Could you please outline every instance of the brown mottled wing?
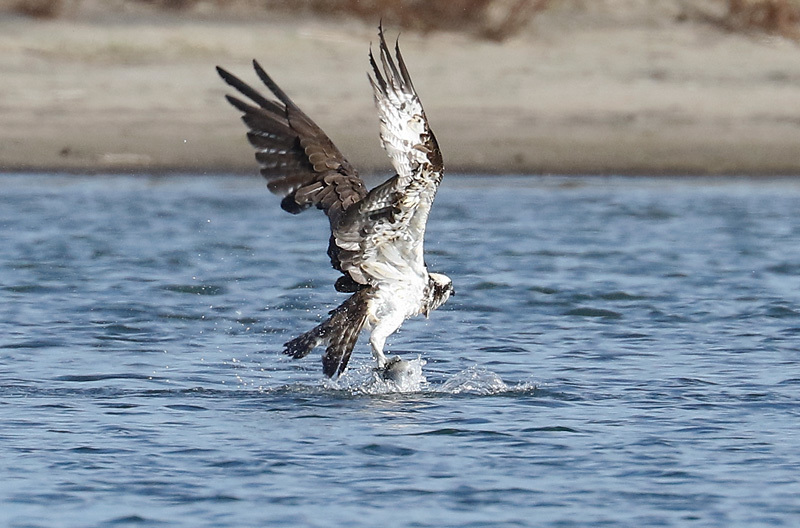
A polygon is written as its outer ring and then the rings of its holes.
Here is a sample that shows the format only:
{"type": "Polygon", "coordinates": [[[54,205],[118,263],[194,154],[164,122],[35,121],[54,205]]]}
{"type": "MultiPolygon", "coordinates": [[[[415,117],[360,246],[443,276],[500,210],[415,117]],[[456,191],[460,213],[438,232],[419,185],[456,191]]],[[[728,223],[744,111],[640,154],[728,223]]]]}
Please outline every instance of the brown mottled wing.
{"type": "Polygon", "coordinates": [[[398,175],[374,189],[348,212],[337,229],[333,231],[337,246],[341,248],[339,255],[343,269],[358,282],[371,284],[377,281],[406,281],[411,275],[424,276],[423,242],[428,216],[444,170],[441,152],[426,117],[399,49],[399,45],[395,46],[396,62],[390,53],[381,28],[380,33],[380,67],[370,51],[370,62],[374,76],[369,77],[379,115],[381,141],[398,175]]]}
{"type": "MultiPolygon", "coordinates": [[[[281,208],[295,215],[312,206],[322,209],[329,218],[332,230],[339,224],[344,213],[350,206],[360,201],[368,193],[363,182],[354,169],[324,132],[303,112],[293,102],[268,75],[256,60],[252,62],[258,76],[278,100],[269,99],[235,76],[220,67],[216,68],[221,78],[251,102],[246,102],[234,96],[226,96],[227,100],[243,113],[242,118],[249,129],[247,137],[256,150],[255,156],[261,167],[260,173],[267,179],[269,190],[283,197],[281,208]]],[[[337,291],[354,292],[364,283],[357,283],[351,275],[343,271],[344,275],[335,284],[337,291]]],[[[334,269],[342,271],[339,255],[340,250],[332,236],[327,250],[334,269]]]]}
{"type": "Polygon", "coordinates": [[[367,193],[363,182],[354,169],[324,132],[303,112],[293,102],[267,74],[256,61],[252,63],[258,76],[278,100],[269,99],[235,76],[220,67],[216,68],[222,79],[250,101],[246,102],[234,96],[226,96],[227,100],[243,114],[242,118],[249,129],[247,137],[256,150],[256,157],[261,167],[261,174],[268,180],[268,188],[274,193],[284,197],[281,205],[285,210],[296,214],[312,206],[323,209],[334,224],[349,206],[361,200],[367,193]]]}

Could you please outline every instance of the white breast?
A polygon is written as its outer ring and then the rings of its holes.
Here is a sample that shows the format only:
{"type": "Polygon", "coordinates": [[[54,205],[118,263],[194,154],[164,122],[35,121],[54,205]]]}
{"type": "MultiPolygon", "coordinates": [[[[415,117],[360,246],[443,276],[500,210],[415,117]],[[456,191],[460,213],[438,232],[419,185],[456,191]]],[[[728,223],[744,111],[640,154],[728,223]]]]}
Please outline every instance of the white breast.
{"type": "Polygon", "coordinates": [[[426,282],[421,277],[415,276],[413,278],[407,277],[401,282],[390,281],[380,282],[374,286],[374,293],[369,303],[368,314],[369,323],[373,327],[379,323],[399,326],[405,319],[420,314],[426,282]]]}

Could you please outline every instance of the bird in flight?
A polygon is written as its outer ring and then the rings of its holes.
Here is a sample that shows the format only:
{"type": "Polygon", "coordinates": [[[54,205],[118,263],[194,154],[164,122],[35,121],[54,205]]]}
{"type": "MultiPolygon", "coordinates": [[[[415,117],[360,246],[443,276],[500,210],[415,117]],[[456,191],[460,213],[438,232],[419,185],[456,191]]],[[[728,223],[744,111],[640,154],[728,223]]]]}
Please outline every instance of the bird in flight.
{"type": "Polygon", "coordinates": [[[421,314],[426,316],[446,302],[453,292],[452,280],[443,274],[428,272],[423,253],[424,236],[429,213],[443,174],[442,156],[396,42],[393,58],[379,27],[379,56],[377,61],[370,48],[369,59],[372,71],[369,76],[379,117],[381,142],[397,174],[369,191],[357,172],[328,137],[281,89],[254,59],[253,66],[257,75],[275,98],[268,98],[223,68],[217,67],[218,74],[246,100],[230,95],[225,98],[242,113],[242,119],[249,129],[247,135],[270,191],[282,197],[281,208],[295,215],[315,205],[328,216],[331,232],[328,251],[332,266],[342,274],[334,284],[336,291],[352,294],[318,326],[284,344],[284,353],[295,358],[306,357],[315,347],[324,345],[323,372],[330,378],[344,373],[361,330],[366,327],[371,330],[369,340],[377,368],[385,373],[398,358],[388,361],[384,352],[385,341],[408,318],[421,314]]]}

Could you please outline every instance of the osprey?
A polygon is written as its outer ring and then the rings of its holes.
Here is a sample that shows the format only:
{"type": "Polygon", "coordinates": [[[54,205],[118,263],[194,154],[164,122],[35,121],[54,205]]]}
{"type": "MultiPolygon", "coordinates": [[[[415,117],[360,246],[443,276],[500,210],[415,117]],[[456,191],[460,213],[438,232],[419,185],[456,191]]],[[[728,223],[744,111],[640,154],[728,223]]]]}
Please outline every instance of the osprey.
{"type": "Polygon", "coordinates": [[[423,243],[427,219],[443,173],[442,157],[397,44],[393,60],[380,27],[380,69],[370,48],[369,59],[373,75],[368,74],[380,120],[380,139],[397,174],[369,191],[356,171],[322,130],[288,97],[254,59],[253,64],[256,74],[277,99],[268,98],[224,69],[217,67],[219,76],[249,101],[229,95],[225,98],[243,114],[242,119],[249,129],[247,135],[269,189],[282,197],[281,208],[295,215],[315,205],[329,217],[331,233],[328,250],[332,266],[343,274],[335,283],[335,290],[353,294],[330,314],[329,318],[311,330],[284,344],[284,353],[295,358],[306,357],[316,346],[324,345],[323,370],[328,377],[339,376],[345,369],[362,328],[371,328],[369,342],[378,367],[386,372],[394,362],[388,362],[384,352],[385,340],[408,318],[421,314],[426,316],[447,301],[453,290],[452,281],[445,275],[428,272],[423,255],[423,243]]]}

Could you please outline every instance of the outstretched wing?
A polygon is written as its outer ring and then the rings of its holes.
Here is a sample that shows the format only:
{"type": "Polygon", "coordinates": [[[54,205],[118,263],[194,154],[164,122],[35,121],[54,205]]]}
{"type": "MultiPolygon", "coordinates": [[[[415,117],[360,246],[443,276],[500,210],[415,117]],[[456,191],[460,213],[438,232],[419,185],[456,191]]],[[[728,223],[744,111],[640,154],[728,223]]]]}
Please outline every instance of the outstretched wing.
{"type": "Polygon", "coordinates": [[[367,196],[348,211],[340,225],[333,233],[337,244],[342,250],[339,255],[342,266],[359,283],[370,283],[376,280],[405,280],[409,273],[424,274],[423,243],[427,218],[444,170],[441,152],[426,117],[397,44],[395,48],[396,61],[392,58],[381,27],[379,31],[380,68],[371,50],[370,59],[373,76],[369,76],[379,116],[381,141],[397,173],[395,177],[372,190],[367,196]]]}
{"type": "Polygon", "coordinates": [[[278,100],[268,99],[243,81],[220,67],[216,68],[221,78],[251,102],[247,102],[227,94],[226,99],[243,114],[242,119],[249,128],[247,137],[256,150],[256,157],[261,167],[261,174],[268,180],[268,188],[274,193],[284,197],[281,206],[289,212],[296,214],[312,206],[323,209],[334,224],[349,206],[361,200],[367,193],[363,182],[355,170],[324,132],[303,112],[293,102],[254,59],[253,66],[258,76],[278,100]]]}
{"type": "MultiPolygon", "coordinates": [[[[349,207],[363,199],[367,193],[365,185],[354,169],[324,132],[303,112],[293,102],[254,59],[253,66],[258,76],[278,100],[268,99],[243,81],[220,67],[216,68],[221,78],[251,102],[247,102],[227,94],[226,99],[243,114],[242,119],[249,128],[247,137],[256,150],[255,156],[261,167],[260,172],[267,179],[269,190],[283,197],[281,208],[295,215],[312,206],[322,209],[328,216],[333,230],[339,224],[344,213],[349,207]]],[[[339,256],[340,249],[331,235],[328,252],[333,267],[346,274],[335,283],[338,291],[355,292],[364,282],[359,283],[342,268],[339,256]]]]}
{"type": "Polygon", "coordinates": [[[430,128],[422,106],[413,85],[400,51],[398,41],[395,46],[396,64],[390,55],[381,26],[379,30],[380,46],[379,54],[382,68],[379,68],[371,49],[369,55],[374,77],[368,75],[374,93],[376,106],[379,113],[381,142],[391,160],[395,170],[402,180],[413,179],[422,166],[430,166],[431,172],[442,173],[443,163],[439,146],[430,128]]]}

